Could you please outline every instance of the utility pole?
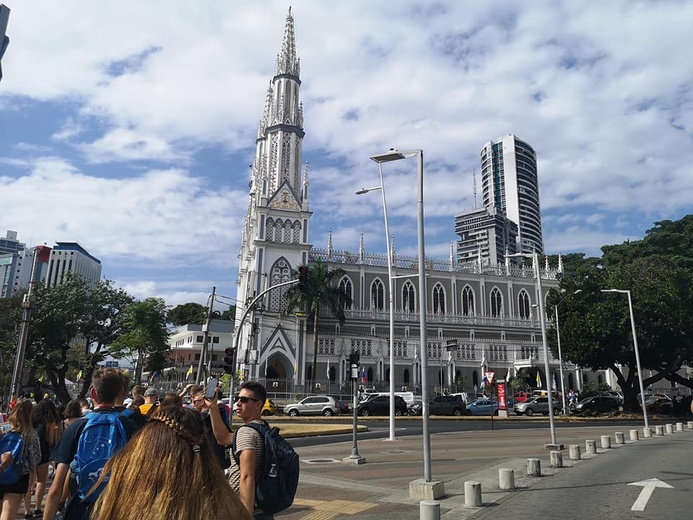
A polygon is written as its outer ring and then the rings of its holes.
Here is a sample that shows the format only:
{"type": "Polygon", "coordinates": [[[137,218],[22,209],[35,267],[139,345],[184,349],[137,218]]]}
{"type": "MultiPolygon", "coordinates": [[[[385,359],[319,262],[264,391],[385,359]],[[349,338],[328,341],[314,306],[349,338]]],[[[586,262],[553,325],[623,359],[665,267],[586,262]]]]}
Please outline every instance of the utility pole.
{"type": "Polygon", "coordinates": [[[208,364],[207,361],[207,352],[209,341],[209,330],[212,318],[213,307],[216,287],[214,286],[210,297],[206,319],[202,329],[204,334],[203,345],[200,355],[199,362],[198,361],[197,379],[200,384],[204,384],[207,378],[207,374],[209,373],[208,369],[211,369],[211,355],[208,364]]]}

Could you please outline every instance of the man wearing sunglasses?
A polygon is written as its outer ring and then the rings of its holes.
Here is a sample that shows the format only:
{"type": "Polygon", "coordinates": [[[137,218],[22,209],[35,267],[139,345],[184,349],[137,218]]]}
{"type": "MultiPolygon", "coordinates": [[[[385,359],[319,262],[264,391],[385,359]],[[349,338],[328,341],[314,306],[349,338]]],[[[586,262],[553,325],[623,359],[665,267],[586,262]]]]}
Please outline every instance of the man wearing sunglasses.
{"type": "MultiPolygon", "coordinates": [[[[252,428],[241,428],[235,430],[238,464],[232,455],[229,478],[229,482],[233,488],[239,495],[244,505],[253,515],[255,519],[269,520],[274,517],[255,509],[255,489],[262,471],[264,454],[264,440],[261,434],[252,428]]],[[[239,389],[238,395],[233,398],[236,415],[242,420],[245,425],[255,422],[262,424],[261,412],[266,398],[266,390],[262,384],[254,381],[249,381],[242,384],[239,389]]],[[[212,401],[205,398],[205,406],[209,411],[214,435],[218,443],[225,446],[232,446],[234,433],[229,432],[223,422],[215,399],[212,401]]]]}

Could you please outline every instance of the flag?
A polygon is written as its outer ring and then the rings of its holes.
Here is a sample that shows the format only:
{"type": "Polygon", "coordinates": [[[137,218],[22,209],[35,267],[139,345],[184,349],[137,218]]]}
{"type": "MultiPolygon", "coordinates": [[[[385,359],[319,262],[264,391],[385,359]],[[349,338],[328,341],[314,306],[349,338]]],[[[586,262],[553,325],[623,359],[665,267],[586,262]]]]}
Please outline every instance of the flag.
{"type": "Polygon", "coordinates": [[[329,381],[330,378],[330,364],[329,359],[328,357],[327,362],[326,376],[329,381]]]}
{"type": "Polygon", "coordinates": [[[80,370],[77,375],[76,378],[78,381],[82,379],[82,370],[80,370]]]}
{"type": "Polygon", "coordinates": [[[483,390],[485,388],[487,381],[486,375],[484,374],[481,381],[481,389],[483,390]]]}
{"type": "Polygon", "coordinates": [[[187,372],[186,373],[186,379],[193,375],[193,365],[191,364],[187,372]]]}
{"type": "Polygon", "coordinates": [[[158,378],[159,376],[159,375],[158,371],[153,371],[149,378],[149,381],[153,381],[153,380],[158,378]]]}
{"type": "Polygon", "coordinates": [[[537,387],[540,388],[542,387],[542,383],[540,373],[541,372],[537,371],[536,379],[537,387]]]}
{"type": "Polygon", "coordinates": [[[557,387],[556,376],[557,375],[553,374],[552,379],[552,388],[555,390],[557,387]]]}
{"type": "Polygon", "coordinates": [[[361,382],[365,384],[366,382],[366,374],[365,369],[366,368],[362,369],[361,378],[361,382]]]}

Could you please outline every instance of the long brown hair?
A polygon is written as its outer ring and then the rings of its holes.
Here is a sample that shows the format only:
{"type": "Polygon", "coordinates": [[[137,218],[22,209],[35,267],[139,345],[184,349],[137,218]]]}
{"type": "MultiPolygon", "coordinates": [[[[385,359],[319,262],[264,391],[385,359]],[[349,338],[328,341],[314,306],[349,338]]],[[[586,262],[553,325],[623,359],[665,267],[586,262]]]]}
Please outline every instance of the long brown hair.
{"type": "Polygon", "coordinates": [[[20,432],[24,435],[34,431],[31,419],[33,409],[33,405],[31,401],[24,398],[16,403],[8,419],[11,430],[20,432]]]}
{"type": "Polygon", "coordinates": [[[166,407],[154,414],[146,425],[132,437],[126,446],[109,460],[102,473],[100,480],[109,475],[108,484],[96,502],[91,516],[91,520],[132,520],[144,518],[179,520],[217,519],[222,520],[251,520],[251,516],[227,481],[215,457],[205,434],[202,416],[194,410],[178,407],[166,407]]]}

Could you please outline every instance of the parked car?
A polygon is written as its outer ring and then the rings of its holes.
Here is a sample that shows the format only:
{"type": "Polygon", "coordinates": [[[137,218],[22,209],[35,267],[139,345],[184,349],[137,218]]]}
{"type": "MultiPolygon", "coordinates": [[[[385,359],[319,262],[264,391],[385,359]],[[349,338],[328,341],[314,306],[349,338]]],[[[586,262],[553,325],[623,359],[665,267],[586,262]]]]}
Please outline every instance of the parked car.
{"type": "Polygon", "coordinates": [[[573,407],[571,408],[571,412],[575,414],[601,412],[612,412],[620,410],[620,404],[617,398],[609,396],[599,396],[592,396],[584,398],[573,407]]]}
{"type": "MultiPolygon", "coordinates": [[[[466,414],[466,404],[460,395],[444,395],[440,396],[435,396],[429,400],[429,415],[450,415],[461,416],[466,414]]],[[[413,415],[422,415],[423,406],[421,402],[414,402],[409,408],[409,413],[413,415]]]]}
{"type": "MultiPolygon", "coordinates": [[[[364,416],[389,415],[390,411],[390,395],[377,395],[359,403],[357,409],[357,415],[364,416]]],[[[407,415],[408,412],[406,403],[402,397],[395,395],[395,416],[407,415]]]]}
{"type": "Polygon", "coordinates": [[[307,397],[297,403],[288,404],[284,406],[284,414],[294,417],[301,415],[319,415],[330,416],[340,414],[339,406],[333,397],[326,395],[316,395],[307,397]]]}
{"type": "Polygon", "coordinates": [[[483,416],[483,415],[490,416],[491,414],[491,409],[493,409],[493,414],[498,416],[498,404],[496,400],[492,402],[488,399],[477,399],[469,403],[466,407],[466,415],[483,416]]]}
{"type": "Polygon", "coordinates": [[[672,400],[667,397],[663,397],[655,395],[645,398],[645,404],[647,412],[666,414],[672,414],[673,412],[674,404],[672,400]]]}
{"type": "MultiPolygon", "coordinates": [[[[524,415],[531,416],[537,413],[548,415],[549,413],[549,402],[548,397],[532,397],[523,402],[516,403],[513,408],[514,412],[518,415],[524,415]]],[[[557,400],[554,399],[552,403],[554,410],[559,410],[561,407],[561,403],[557,400]]]]}

